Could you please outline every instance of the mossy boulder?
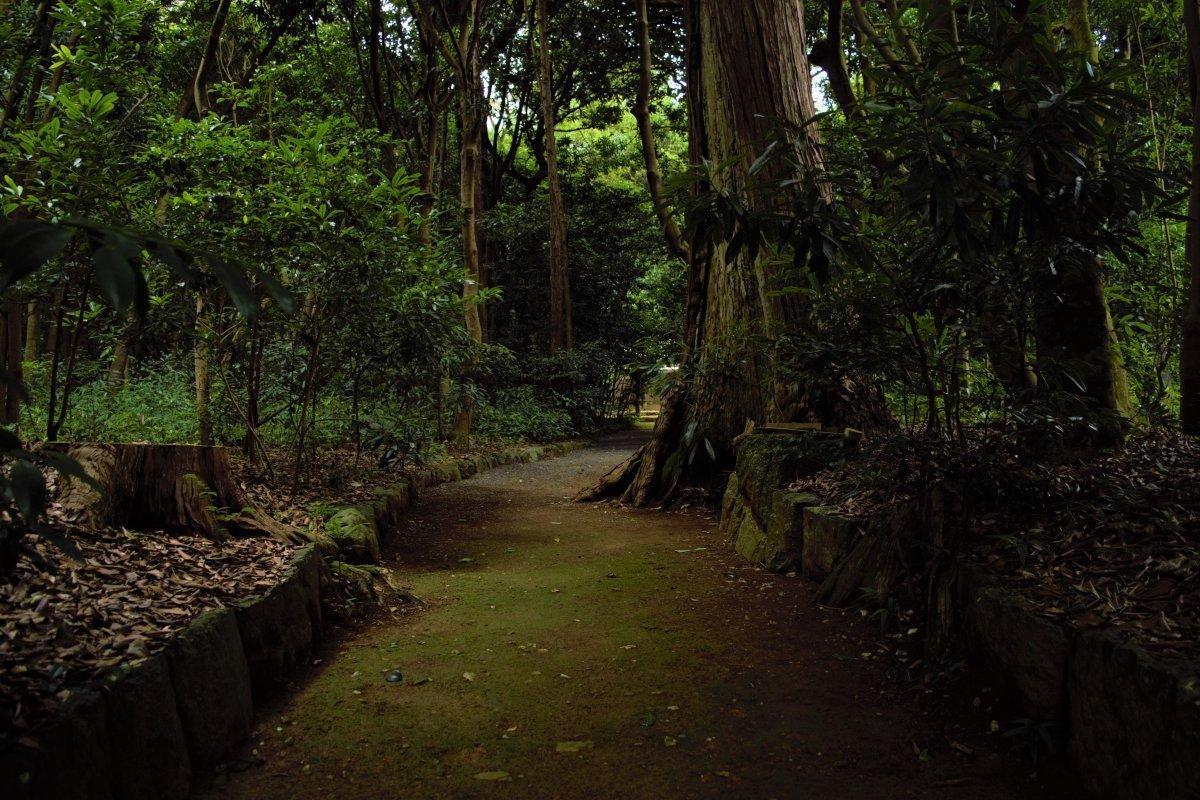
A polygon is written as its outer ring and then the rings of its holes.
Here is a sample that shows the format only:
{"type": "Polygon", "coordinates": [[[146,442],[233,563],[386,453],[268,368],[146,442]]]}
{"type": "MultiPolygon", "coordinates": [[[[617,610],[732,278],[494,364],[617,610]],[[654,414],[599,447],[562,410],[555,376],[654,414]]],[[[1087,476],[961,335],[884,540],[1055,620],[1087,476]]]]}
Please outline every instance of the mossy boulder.
{"type": "Polygon", "coordinates": [[[361,504],[343,509],[334,515],[327,524],[325,532],[338,546],[342,560],[352,563],[377,564],[381,559],[379,533],[373,504],[361,504]]]}
{"type": "Polygon", "coordinates": [[[204,612],[168,647],[167,654],[179,716],[193,766],[196,771],[209,769],[219,763],[231,746],[244,740],[249,734],[253,719],[253,707],[250,676],[234,610],[224,608],[204,612]]]}

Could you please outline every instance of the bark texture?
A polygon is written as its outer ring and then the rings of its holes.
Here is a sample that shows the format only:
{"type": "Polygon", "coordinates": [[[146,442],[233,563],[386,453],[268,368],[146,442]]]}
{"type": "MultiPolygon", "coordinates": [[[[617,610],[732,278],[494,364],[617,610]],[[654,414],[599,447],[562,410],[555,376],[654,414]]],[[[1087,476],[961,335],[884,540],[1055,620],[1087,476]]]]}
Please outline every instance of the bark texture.
{"type": "MultiPolygon", "coordinates": [[[[1097,424],[1098,433],[1092,437],[1098,445],[1111,445],[1123,440],[1132,413],[1127,378],[1121,358],[1115,330],[1104,292],[1104,263],[1093,253],[1078,250],[1061,260],[1059,273],[1043,290],[1037,313],[1036,330],[1040,388],[1075,398],[1084,408],[1070,412],[1083,411],[1097,424]]],[[[1067,25],[1073,45],[1079,55],[1094,63],[1098,62],[1098,48],[1090,21],[1087,0],[1067,0],[1067,25]]],[[[1029,9],[1018,7],[1015,11],[1022,17],[1029,9]]]]}
{"type": "MultiPolygon", "coordinates": [[[[684,381],[667,392],[651,443],[585,496],[589,499],[619,497],[626,503],[644,506],[670,495],[683,484],[715,488],[723,467],[731,458],[734,441],[748,422],[808,420],[839,424],[860,397],[870,396],[874,406],[877,394],[866,381],[828,388],[818,402],[778,375],[769,342],[790,328],[806,310],[796,298],[777,294],[783,283],[764,259],[752,259],[745,250],[731,258],[724,243],[708,244],[701,237],[691,243],[686,315],[684,381]]],[[[814,117],[802,4],[796,0],[747,0],[733,4],[722,0],[688,0],[686,7],[688,95],[693,163],[733,164],[713,178],[719,185],[697,188],[743,196],[754,210],[763,211],[772,200],[756,195],[749,186],[748,165],[769,145],[780,122],[802,125],[814,117]]],[[[809,124],[800,145],[800,159],[816,170],[823,164],[816,127],[809,124]]]]}
{"type": "Polygon", "coordinates": [[[67,451],[104,490],[100,491],[80,481],[67,482],[57,498],[67,516],[88,527],[115,525],[142,530],[165,530],[176,533],[199,534],[218,540],[266,535],[294,543],[304,541],[298,530],[277,522],[251,502],[233,477],[226,449],[186,445],[139,444],[49,445],[67,451]]]}
{"type": "MultiPolygon", "coordinates": [[[[719,177],[714,189],[744,195],[748,192],[747,168],[754,157],[766,148],[781,120],[799,125],[814,116],[801,2],[794,0],[750,0],[741,4],[702,0],[699,11],[700,75],[707,156],[714,164],[743,159],[719,177]]],[[[723,245],[717,245],[709,266],[701,373],[706,384],[696,396],[695,417],[702,420],[709,440],[725,445],[744,429],[746,418],[762,420],[770,416],[786,422],[797,414],[791,387],[772,377],[768,360],[746,348],[747,338],[757,335],[775,338],[803,311],[796,300],[774,294],[782,285],[764,259],[750,260],[747,251],[730,260],[723,245]]],[[[822,162],[815,126],[811,128],[802,157],[815,167],[822,162]]],[[[748,196],[752,209],[765,210],[763,197],[748,196]]]]}
{"type": "Polygon", "coordinates": [[[662,172],[657,152],[651,114],[650,97],[652,87],[653,55],[649,21],[648,0],[638,0],[638,32],[640,59],[638,87],[633,110],[638,126],[650,195],[670,252],[677,257],[686,261],[691,253],[666,202],[662,172]]]}
{"type": "MultiPolygon", "coordinates": [[[[458,98],[460,131],[460,172],[461,236],[465,277],[463,292],[465,325],[470,338],[477,344],[483,344],[483,331],[478,301],[480,285],[481,265],[478,232],[478,199],[482,182],[482,167],[481,150],[485,117],[480,60],[481,0],[467,0],[458,38],[456,56],[460,58],[458,98]]],[[[464,391],[452,427],[452,436],[462,446],[469,444],[474,406],[473,397],[464,391]]],[[[477,355],[466,366],[467,373],[472,373],[477,366],[477,355]]]]}
{"type": "Polygon", "coordinates": [[[543,120],[544,146],[547,171],[549,206],[549,271],[550,355],[573,348],[572,310],[566,237],[566,211],[558,168],[556,132],[557,127],[553,99],[553,73],[547,27],[548,17],[546,0],[538,0],[536,7],[540,75],[539,80],[543,120]]]}
{"type": "Polygon", "coordinates": [[[5,303],[0,321],[0,399],[0,423],[13,424],[19,422],[21,397],[19,388],[23,379],[23,348],[22,343],[24,302],[17,296],[5,303]]]}

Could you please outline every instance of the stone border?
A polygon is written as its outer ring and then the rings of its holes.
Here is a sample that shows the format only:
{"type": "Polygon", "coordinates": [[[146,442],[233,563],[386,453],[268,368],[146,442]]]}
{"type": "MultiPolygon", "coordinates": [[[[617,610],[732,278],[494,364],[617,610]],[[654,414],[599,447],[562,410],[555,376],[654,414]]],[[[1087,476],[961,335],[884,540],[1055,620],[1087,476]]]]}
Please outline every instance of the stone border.
{"type": "Polygon", "coordinates": [[[0,755],[0,796],[13,800],[114,798],[118,800],[159,800],[188,797],[194,776],[207,773],[250,734],[255,707],[272,694],[280,680],[307,662],[320,636],[320,556],[314,545],[298,550],[284,579],[268,592],[228,607],[203,612],[161,652],[139,662],[116,669],[92,685],[75,691],[57,715],[36,727],[21,743],[0,755]]]}
{"type": "MultiPolygon", "coordinates": [[[[321,579],[323,542],[299,549],[282,581],[265,593],[200,615],[161,652],[132,665],[120,667],[92,685],[76,690],[56,715],[38,726],[17,745],[0,753],[0,796],[7,800],[165,800],[188,797],[195,778],[206,775],[250,735],[255,709],[277,693],[285,679],[307,664],[322,638],[321,579]]],[[[544,446],[515,447],[490,455],[449,460],[430,465],[394,486],[378,491],[378,501],[344,508],[334,518],[347,531],[358,525],[363,538],[349,537],[338,545],[344,555],[378,559],[379,535],[394,533],[423,488],[464,479],[500,465],[533,462],[586,446],[587,440],[571,440],[544,446]]]]}
{"type": "MultiPolygon", "coordinates": [[[[1080,630],[1038,613],[979,567],[954,568],[943,581],[949,602],[931,596],[926,645],[951,627],[964,635],[971,658],[1032,721],[1053,723],[1070,761],[1090,795],[1101,800],[1142,800],[1193,797],[1200,786],[1200,664],[1163,659],[1107,631],[1080,630]]],[[[903,505],[868,520],[850,520],[816,504],[816,498],[782,490],[804,472],[804,457],[827,445],[802,436],[755,435],[744,441],[722,505],[721,528],[740,555],[773,571],[798,571],[822,584],[816,599],[842,606],[858,601],[864,590],[885,595],[896,578],[890,561],[870,558],[882,540],[915,552],[920,564],[929,556],[919,548],[939,542],[947,517],[948,491],[903,505]]]]}
{"type": "Polygon", "coordinates": [[[417,501],[422,490],[442,484],[464,480],[497,467],[521,463],[529,463],[561,455],[586,446],[590,440],[576,439],[545,445],[514,447],[495,453],[443,460],[423,467],[389,487],[377,489],[378,500],[340,508],[330,519],[323,532],[331,542],[329,555],[349,564],[378,564],[381,560],[381,543],[385,537],[396,534],[406,513],[417,501]]]}

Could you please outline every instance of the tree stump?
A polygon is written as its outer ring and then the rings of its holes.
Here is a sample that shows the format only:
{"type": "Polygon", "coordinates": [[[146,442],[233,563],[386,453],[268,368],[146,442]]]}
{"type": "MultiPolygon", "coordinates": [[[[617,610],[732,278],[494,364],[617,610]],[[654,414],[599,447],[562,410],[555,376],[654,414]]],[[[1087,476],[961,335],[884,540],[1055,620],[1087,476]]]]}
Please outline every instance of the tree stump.
{"type": "Polygon", "coordinates": [[[251,503],[234,479],[226,448],[185,445],[144,444],[90,444],[50,445],[76,459],[103,488],[101,493],[77,480],[67,483],[57,499],[70,520],[89,526],[116,525],[134,529],[155,530],[203,535],[214,540],[267,536],[297,543],[303,541],[298,530],[275,520],[251,503]]]}

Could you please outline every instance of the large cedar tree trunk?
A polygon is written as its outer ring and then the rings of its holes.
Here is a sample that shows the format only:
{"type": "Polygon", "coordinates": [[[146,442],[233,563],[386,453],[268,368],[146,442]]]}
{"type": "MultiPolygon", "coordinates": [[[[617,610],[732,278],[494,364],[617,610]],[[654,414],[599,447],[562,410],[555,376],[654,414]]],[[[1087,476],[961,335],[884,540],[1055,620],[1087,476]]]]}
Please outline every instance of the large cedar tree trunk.
{"type": "MultiPolygon", "coordinates": [[[[830,424],[846,423],[845,410],[807,408],[794,385],[778,376],[768,348],[754,343],[763,336],[769,341],[787,331],[806,310],[797,298],[777,295],[780,279],[763,259],[751,260],[745,250],[731,260],[720,242],[710,250],[693,241],[689,268],[685,374],[689,383],[669,390],[652,441],[580,500],[620,496],[624,502],[642,506],[664,498],[680,483],[713,485],[718,471],[730,461],[734,439],[745,430],[747,422],[788,421],[805,418],[830,424]]],[[[769,200],[747,193],[749,163],[768,146],[779,120],[802,124],[814,116],[804,29],[803,4],[797,0],[688,0],[686,8],[689,113],[693,162],[736,163],[717,178],[722,185],[707,188],[744,195],[752,208],[761,212],[769,200]]],[[[822,163],[816,127],[809,125],[800,156],[815,168],[822,163]]],[[[830,394],[875,394],[868,387],[834,387],[830,394]]]]}
{"type": "Polygon", "coordinates": [[[1184,0],[1184,17],[1188,43],[1193,107],[1192,153],[1186,243],[1186,258],[1190,275],[1189,300],[1183,323],[1181,362],[1181,414],[1184,433],[1200,437],[1200,0],[1184,0]]]}

